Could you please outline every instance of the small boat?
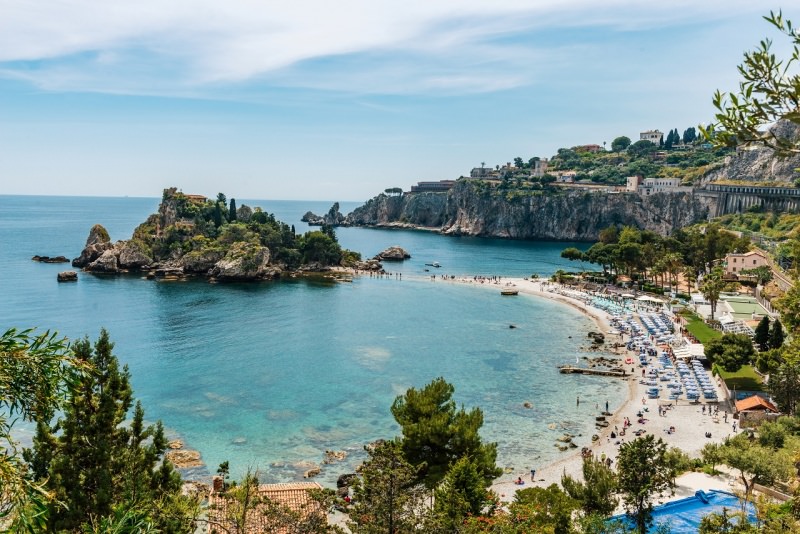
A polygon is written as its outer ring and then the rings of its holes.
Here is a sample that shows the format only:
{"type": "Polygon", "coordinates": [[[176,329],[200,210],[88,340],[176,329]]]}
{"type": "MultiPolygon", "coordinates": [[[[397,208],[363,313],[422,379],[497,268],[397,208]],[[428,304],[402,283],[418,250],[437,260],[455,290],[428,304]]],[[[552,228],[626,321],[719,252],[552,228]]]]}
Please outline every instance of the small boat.
{"type": "Polygon", "coordinates": [[[424,265],[433,267],[437,268],[439,268],[442,266],[437,262],[433,262],[431,263],[427,263],[424,265]]]}
{"type": "Polygon", "coordinates": [[[500,293],[507,296],[518,295],[519,290],[515,289],[509,289],[502,289],[500,293]]]}

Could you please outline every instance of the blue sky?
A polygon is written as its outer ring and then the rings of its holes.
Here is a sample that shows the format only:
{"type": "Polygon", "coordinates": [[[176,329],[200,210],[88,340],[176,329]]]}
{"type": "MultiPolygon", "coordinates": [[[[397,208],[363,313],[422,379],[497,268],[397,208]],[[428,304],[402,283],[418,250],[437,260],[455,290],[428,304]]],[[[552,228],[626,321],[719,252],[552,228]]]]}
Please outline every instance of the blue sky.
{"type": "MultiPolygon", "coordinates": [[[[493,166],[521,157],[551,157],[559,147],[608,142],[623,134],[635,139],[643,129],[684,129],[712,119],[711,96],[716,89],[735,90],[741,54],[774,32],[760,17],[782,6],[739,0],[684,1],[478,0],[295,0],[291,3],[262,0],[104,0],[0,0],[0,193],[158,197],[163,188],[174,185],[187,192],[243,198],[336,200],[366,200],[389,186],[408,187],[418,181],[456,178],[483,162],[493,166]]],[[[800,23],[800,10],[783,12],[800,23]]]]}

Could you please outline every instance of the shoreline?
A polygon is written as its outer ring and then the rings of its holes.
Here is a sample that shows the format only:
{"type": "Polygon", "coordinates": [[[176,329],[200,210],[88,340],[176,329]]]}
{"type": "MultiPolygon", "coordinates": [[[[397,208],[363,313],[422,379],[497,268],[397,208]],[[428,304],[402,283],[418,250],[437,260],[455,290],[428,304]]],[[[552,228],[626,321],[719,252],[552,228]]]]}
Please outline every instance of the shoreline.
{"type": "MultiPolygon", "coordinates": [[[[664,440],[669,448],[677,448],[692,457],[698,456],[705,443],[721,443],[725,438],[734,434],[731,424],[735,421],[723,408],[727,405],[727,400],[721,396],[718,401],[668,401],[664,399],[647,399],[645,385],[639,384],[638,370],[625,379],[627,386],[627,391],[620,405],[607,420],[610,425],[595,432],[600,438],[586,447],[595,457],[611,459],[613,467],[621,443],[635,438],[634,432],[638,430],[664,440]],[[611,434],[615,429],[622,428],[625,417],[632,423],[624,437],[620,435],[612,439],[611,434]],[[713,406],[718,406],[721,413],[719,417],[713,418],[710,411],[713,406]],[[663,405],[671,406],[660,415],[657,407],[663,405]],[[644,417],[644,423],[638,423],[640,412],[644,417]],[[666,432],[672,426],[676,432],[666,432]],[[712,437],[705,437],[708,431],[712,437]]],[[[576,309],[594,322],[602,333],[608,336],[611,327],[611,315],[606,311],[592,307],[579,300],[566,295],[544,289],[544,284],[557,290],[565,286],[543,279],[528,279],[511,277],[478,281],[472,278],[458,277],[451,279],[437,277],[437,281],[485,287],[498,292],[505,288],[517,289],[519,294],[535,298],[543,298],[576,309]]],[[[537,467],[535,481],[531,481],[531,474],[517,469],[496,479],[490,487],[504,503],[512,501],[517,490],[533,485],[544,487],[554,483],[560,485],[561,477],[565,473],[579,480],[583,480],[581,449],[575,449],[562,457],[537,467]],[[515,484],[518,478],[522,478],[523,485],[515,484]]],[[[600,352],[621,357],[634,354],[623,348],[619,353],[608,347],[600,352]]],[[[637,361],[632,367],[645,370],[637,361]]],[[[621,334],[618,341],[624,340],[621,334]]]]}

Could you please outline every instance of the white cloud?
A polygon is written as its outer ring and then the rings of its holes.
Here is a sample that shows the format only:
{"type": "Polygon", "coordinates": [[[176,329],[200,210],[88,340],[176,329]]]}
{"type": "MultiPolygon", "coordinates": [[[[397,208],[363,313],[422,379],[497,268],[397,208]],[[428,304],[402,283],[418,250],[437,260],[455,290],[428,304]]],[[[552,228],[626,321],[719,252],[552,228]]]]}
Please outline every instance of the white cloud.
{"type": "Polygon", "coordinates": [[[274,85],[369,92],[468,92],[493,91],[533,83],[537,74],[555,61],[566,47],[560,42],[535,43],[536,32],[599,27],[630,31],[701,19],[711,21],[738,12],[761,13],[762,9],[742,0],[711,0],[700,3],[677,0],[658,6],[648,3],[614,0],[600,4],[586,0],[444,0],[336,0],[259,1],[255,0],[104,0],[0,0],[0,75],[24,79],[45,89],[156,94],[185,94],[194,90],[236,86],[249,81],[274,85]]]}

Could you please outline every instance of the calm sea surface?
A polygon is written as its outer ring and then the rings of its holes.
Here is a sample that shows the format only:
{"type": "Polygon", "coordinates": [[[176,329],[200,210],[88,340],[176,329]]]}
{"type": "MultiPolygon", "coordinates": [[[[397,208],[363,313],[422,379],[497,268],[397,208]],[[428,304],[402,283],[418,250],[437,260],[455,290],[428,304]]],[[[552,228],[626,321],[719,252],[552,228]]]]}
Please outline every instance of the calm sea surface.
{"type": "MultiPolygon", "coordinates": [[[[341,244],[370,257],[391,244],[409,249],[413,259],[387,268],[403,274],[402,280],[361,277],[350,283],[292,281],[251,284],[209,284],[204,281],[153,282],[135,276],[103,277],[80,273],[79,283],[57,284],[56,273],[69,267],[31,262],[32,255],[77,257],[93,224],[103,223],[114,240],[129,238],[135,226],[156,210],[160,199],[0,196],[0,327],[52,329],[70,338],[96,338],[101,327],[108,328],[120,360],[130,367],[134,389],[150,420],[161,419],[170,432],[201,452],[210,472],[227,459],[237,475],[253,466],[270,482],[301,478],[306,462],[321,463],[325,449],[349,451],[347,462],[324,467],[321,482],[329,484],[361,460],[363,443],[399,434],[388,408],[396,396],[442,375],[455,386],[457,403],[484,409],[484,437],[499,443],[499,464],[524,471],[560,456],[553,441],[565,432],[583,435],[576,442],[586,445],[592,432],[596,403],[620,404],[623,385],[603,378],[559,375],[555,366],[574,361],[593,323],[569,307],[531,297],[501,298],[498,290],[430,281],[423,264],[438,261],[442,266],[436,274],[522,276],[549,275],[559,268],[576,268],[558,256],[563,248],[576,244],[445,237],[425,232],[348,228],[336,229],[341,244]]],[[[323,214],[331,202],[236,200],[239,205],[261,206],[302,233],[309,228],[298,220],[308,210],[323,214]]],[[[343,214],[358,204],[342,203],[343,214]]],[[[203,468],[188,475],[203,475],[203,468]]]]}

